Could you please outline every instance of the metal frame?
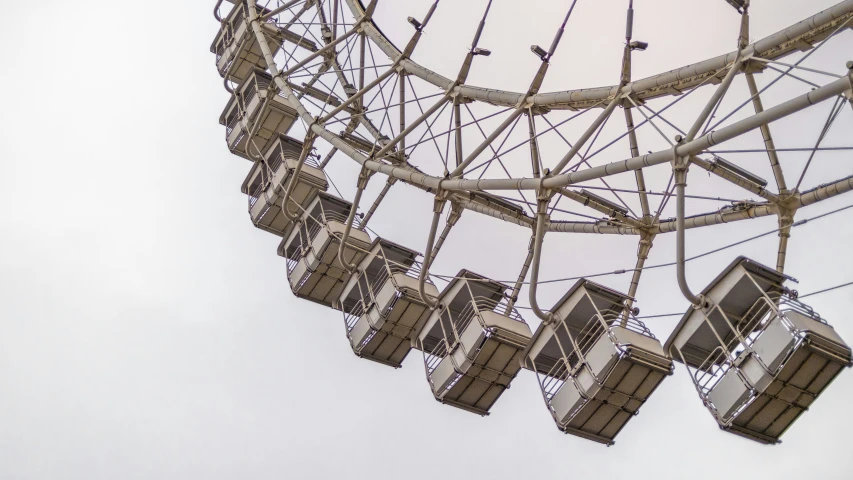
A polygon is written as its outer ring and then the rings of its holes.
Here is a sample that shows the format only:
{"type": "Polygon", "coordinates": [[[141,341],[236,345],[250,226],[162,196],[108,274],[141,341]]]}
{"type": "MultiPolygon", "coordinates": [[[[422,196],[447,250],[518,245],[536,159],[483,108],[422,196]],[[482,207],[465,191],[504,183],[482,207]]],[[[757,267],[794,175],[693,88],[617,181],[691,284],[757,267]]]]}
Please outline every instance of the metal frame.
{"type": "MultiPolygon", "coordinates": [[[[372,19],[378,1],[364,5],[361,0],[227,0],[245,12],[246,35],[231,40],[235,57],[250,44],[262,53],[255,66],[267,70],[272,82],[258,115],[267,113],[273,96],[294,112],[294,127],[305,139],[299,162],[283,192],[282,205],[287,205],[303,164],[310,162],[315,148],[325,149],[325,159],[317,165],[323,170],[333,158],[349,158],[359,166],[356,194],[339,238],[338,260],[351,275],[358,265],[345,262],[342,253],[353,228],[364,230],[393,186],[402,182],[434,196],[434,208],[422,267],[418,270],[420,301],[434,309],[443,307],[424,291],[430,280],[430,266],[465,209],[533,230],[527,257],[507,302],[500,307],[512,314],[523,284],[529,284],[529,304],[535,314],[546,324],[554,321],[552,314],[539,308],[536,297],[543,239],[548,232],[638,236],[637,258],[622,319],[630,324],[632,306],[646,261],[659,234],[677,233],[676,269],[682,294],[697,308],[710,307],[702,295],[693,293],[687,284],[685,269],[685,230],[774,215],[780,224],[776,270],[783,272],[791,233],[798,210],[853,190],[853,175],[801,191],[808,164],[793,189],[783,171],[770,124],[832,99],[837,101],[811,154],[822,151],[821,142],[845,103],[853,104],[853,62],[839,74],[801,65],[817,50],[853,25],[853,0],[848,0],[749,45],[749,1],[742,3],[736,51],[644,79],[632,79],[633,51],[643,43],[633,40],[633,2],[629,0],[621,75],[616,85],[557,92],[539,92],[574,9],[572,4],[548,49],[533,46],[541,61],[526,92],[506,92],[466,83],[478,57],[490,54],[479,45],[491,8],[489,1],[456,76],[449,79],[418,64],[413,55],[441,1],[435,0],[421,20],[409,18],[415,32],[402,50],[389,41],[372,19]],[[687,217],[686,213],[688,168],[694,165],[762,199],[687,217]],[[761,131],[762,145],[772,168],[776,192],[742,166],[721,160],[714,147],[754,131],[761,131]],[[716,85],[714,94],[684,130],[664,116],[669,108],[707,85],[716,85]],[[808,84],[812,90],[765,109],[763,93],[784,77],[808,84]],[[652,207],[646,171],[671,168],[672,178],[657,209],[652,207]],[[639,213],[634,212],[608,178],[626,173],[634,176],[639,213]],[[360,223],[357,210],[370,178],[379,173],[387,181],[360,223]],[[731,112],[720,111],[732,84],[745,78],[751,97],[731,112]],[[596,144],[617,107],[624,110],[625,133],[602,146],[596,144]],[[641,154],[638,133],[654,128],[670,147],[641,154]],[[529,151],[530,176],[513,174],[505,163],[513,152],[529,151]],[[592,158],[627,138],[629,157],[602,164],[592,158]],[[540,144],[545,135],[561,138],[567,148],[556,156],[545,151],[540,144]],[[434,148],[442,163],[440,170],[421,166],[422,150],[434,148]],[[754,75],[763,71],[779,71],[780,75],[760,88],[754,75]],[[527,126],[523,141],[516,144],[512,133],[526,114],[527,126]],[[583,123],[579,137],[569,139],[563,132],[567,123],[583,123]],[[676,199],[676,218],[661,218],[671,196],[676,199]],[[748,104],[755,112],[737,121],[730,118],[748,104]],[[564,197],[579,211],[558,207],[564,197]],[[445,211],[448,217],[442,233],[437,228],[445,211]],[[635,124],[634,111],[640,112],[644,120],[635,124]],[[425,88],[437,89],[439,93],[423,95],[425,88]],[[590,182],[602,184],[600,196],[590,182]],[[669,139],[664,130],[681,133],[669,139]],[[805,52],[796,60],[782,61],[805,52]]],[[[263,163],[257,127],[238,115],[222,120],[230,129],[242,122],[249,159],[263,163]]],[[[223,0],[218,1],[213,14],[224,27],[217,41],[229,36],[234,15],[220,15],[223,0]]],[[[303,228],[311,222],[285,208],[284,214],[303,228]]],[[[230,66],[220,71],[229,92],[230,66]]],[[[211,51],[223,54],[215,41],[211,51]]]]}

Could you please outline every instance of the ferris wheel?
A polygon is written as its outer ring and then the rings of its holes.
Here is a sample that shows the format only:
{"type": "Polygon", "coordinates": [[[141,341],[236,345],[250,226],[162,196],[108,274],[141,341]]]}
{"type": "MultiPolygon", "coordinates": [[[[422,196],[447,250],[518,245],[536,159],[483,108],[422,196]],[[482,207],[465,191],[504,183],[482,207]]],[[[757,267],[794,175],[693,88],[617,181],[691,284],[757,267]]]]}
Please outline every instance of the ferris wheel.
{"type": "Polygon", "coordinates": [[[826,320],[800,299],[785,271],[788,243],[795,228],[809,220],[800,210],[853,190],[853,172],[831,169],[832,181],[808,183],[821,157],[853,151],[853,135],[832,132],[853,110],[853,62],[827,56],[832,44],[851,46],[853,0],[847,0],[756,42],[750,38],[750,0],[728,0],[738,31],[732,52],[644,78],[632,76],[633,55],[650,47],[633,35],[634,5],[626,1],[626,31],[615,83],[600,87],[548,92],[542,90],[569,24],[578,1],[569,2],[550,43],[529,47],[536,64],[525,91],[509,91],[468,83],[479,59],[493,54],[481,41],[494,1],[484,0],[482,15],[469,21],[471,42],[450,78],[419,64],[417,50],[425,33],[438,26],[436,12],[454,2],[434,0],[425,12],[412,12],[410,38],[397,44],[379,28],[376,0],[218,0],[213,14],[222,25],[210,49],[231,98],[220,118],[230,152],[250,162],[242,188],[253,225],[282,239],[277,253],[285,260],[290,288],[297,297],[341,311],[349,344],[359,357],[398,368],[413,350],[420,352],[431,392],[442,403],[485,416],[523,369],[537,375],[546,408],[561,431],[608,445],[681,362],[704,404],[723,430],[773,445],[853,359],[850,348],[826,320]],[[621,235],[635,258],[631,281],[625,293],[586,278],[566,278],[565,295],[549,309],[537,301],[545,238],[564,234],[621,235]],[[685,230],[772,216],[778,218],[776,264],[770,267],[741,256],[700,291],[686,279],[685,230]],[[434,272],[432,266],[462,215],[484,215],[530,231],[530,241],[517,277],[509,282],[459,264],[458,273],[434,272]],[[668,339],[657,339],[634,306],[644,270],[674,265],[680,291],[691,304],[668,339]],[[399,245],[369,229],[373,217],[396,206],[382,204],[391,189],[400,184],[413,187],[432,200],[432,214],[423,213],[430,232],[420,245],[399,245]],[[672,233],[677,239],[672,265],[646,264],[657,237],[672,233]],[[332,160],[357,166],[358,174],[332,179],[332,160]],[[687,200],[714,204],[713,210],[687,216],[687,200]],[[335,182],[356,184],[353,198],[343,198],[335,182]],[[792,156],[802,159],[797,170],[783,167],[792,156]],[[371,199],[362,197],[378,182],[383,186],[371,199]],[[740,198],[720,198],[733,189],[740,198]],[[539,321],[533,330],[525,319],[539,321]]]}

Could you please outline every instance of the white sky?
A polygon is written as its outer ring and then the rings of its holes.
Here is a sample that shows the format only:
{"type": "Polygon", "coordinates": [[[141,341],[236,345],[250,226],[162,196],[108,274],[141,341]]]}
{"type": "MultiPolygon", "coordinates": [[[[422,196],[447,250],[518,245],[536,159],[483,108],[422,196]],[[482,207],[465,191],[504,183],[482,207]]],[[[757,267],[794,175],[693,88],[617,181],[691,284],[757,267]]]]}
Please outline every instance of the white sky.
{"type": "MultiPolygon", "coordinates": [[[[94,2],[44,1],[36,3],[7,2],[0,23],[0,84],[7,93],[0,114],[0,416],[0,479],[352,478],[357,479],[468,477],[720,478],[721,474],[757,478],[851,478],[849,397],[853,396],[853,375],[845,371],[774,448],[759,445],[719,431],[680,364],[609,448],[558,432],[544,407],[534,375],[523,370],[486,419],[440,404],[430,394],[418,352],[412,352],[400,371],[359,359],[349,350],[340,313],[294,298],[287,285],[285,263],[274,253],[279,239],[251,227],[239,187],[250,164],[228,153],[218,119],[227,97],[208,49],[218,27],[209,1],[94,2]]],[[[634,37],[651,42],[650,50],[638,55],[637,78],[733,50],[738,20],[723,0],[640,0],[634,37]]],[[[523,90],[536,66],[529,44],[548,44],[568,1],[498,1],[481,44],[496,53],[475,67],[472,84],[523,90]]],[[[544,90],[611,84],[617,80],[625,1],[580,1],[544,90]]],[[[523,260],[529,232],[466,213],[435,265],[435,272],[452,273],[464,266],[497,278],[514,278],[523,260]]],[[[796,228],[790,247],[787,272],[799,279],[804,293],[853,280],[850,213],[796,228]]],[[[636,238],[550,235],[542,278],[579,275],[633,266],[636,238]]],[[[419,52],[422,63],[449,76],[454,75],[485,1],[456,2],[460,13],[441,9],[419,52]]],[[[371,226],[394,241],[423,250],[431,200],[413,189],[397,186],[371,226]]],[[[754,0],[752,37],[761,38],[835,3],[831,0],[754,0]]],[[[638,295],[643,314],[682,312],[688,304],[678,293],[672,269],[646,273],[638,295]]],[[[771,237],[689,264],[690,282],[698,290],[738,253],[771,265],[775,259],[776,237],[771,237]]],[[[689,232],[688,253],[696,253],[775,228],[775,219],[769,218],[689,232]]],[[[845,339],[853,342],[853,288],[808,299],[845,339]]],[[[412,33],[405,16],[422,17],[428,2],[382,0],[376,21],[400,44],[412,33]]],[[[845,152],[816,167],[805,187],[853,173],[845,152]]],[[[824,54],[831,66],[849,59],[851,31],[824,54]]],[[[657,239],[650,264],[674,258],[674,237],[657,239]]],[[[800,213],[802,219],[852,203],[853,198],[843,196],[800,213]]],[[[784,126],[790,136],[821,127],[827,106],[817,106],[816,124],[784,126]]],[[[658,338],[666,338],[678,319],[648,320],[658,338]]],[[[542,288],[542,304],[549,307],[570,284],[542,288]]],[[[835,134],[839,144],[850,145],[850,109],[835,134]]],[[[347,196],[352,194],[355,177],[333,177],[347,196]]],[[[621,275],[601,282],[624,291],[630,279],[621,275]]]]}

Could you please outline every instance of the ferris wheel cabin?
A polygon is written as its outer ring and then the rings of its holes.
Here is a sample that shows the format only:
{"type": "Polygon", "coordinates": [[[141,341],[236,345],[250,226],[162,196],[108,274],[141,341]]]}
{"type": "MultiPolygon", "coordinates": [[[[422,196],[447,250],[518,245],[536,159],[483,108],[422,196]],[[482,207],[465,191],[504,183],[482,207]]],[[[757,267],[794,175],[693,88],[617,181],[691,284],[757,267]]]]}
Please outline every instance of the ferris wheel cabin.
{"type": "Polygon", "coordinates": [[[251,153],[258,156],[267,150],[279,135],[286,135],[299,116],[285,98],[279,95],[272,85],[272,77],[264,71],[254,70],[236,89],[220,118],[220,124],[226,126],[226,139],[229,150],[234,154],[247,159],[252,159],[247,150],[250,143],[249,135],[255,130],[255,134],[252,140],[251,153]]]}
{"type": "Polygon", "coordinates": [[[609,445],[631,418],[635,415],[666,376],[672,373],[672,361],[665,354],[661,344],[641,321],[628,312],[625,306],[629,296],[581,278],[551,310],[554,320],[540,325],[524,354],[525,366],[537,374],[545,402],[559,429],[566,433],[609,445]]]}
{"type": "Polygon", "coordinates": [[[519,360],[531,337],[530,328],[516,310],[507,303],[505,293],[510,287],[462,269],[439,295],[439,307],[432,312],[417,340],[418,347],[423,351],[427,378],[437,401],[482,415],[487,415],[502,393],[506,390],[521,368],[519,360]]]}
{"type": "Polygon", "coordinates": [[[256,227],[282,237],[288,236],[294,224],[282,210],[283,198],[291,181],[296,181],[289,198],[288,207],[292,214],[300,215],[314,199],[318,192],[328,190],[328,180],[313,155],[307,155],[298,176],[294,177],[303,148],[303,143],[285,135],[279,135],[264,154],[263,161],[256,161],[242,185],[241,191],[248,196],[248,207],[251,220],[256,227]]]}
{"type": "Polygon", "coordinates": [[[689,309],[666,343],[665,350],[671,353],[674,359],[685,364],[702,400],[722,429],[765,444],[778,443],[780,437],[844,368],[851,366],[851,350],[830,325],[808,306],[798,301],[794,293],[783,286],[788,277],[744,257],[739,257],[702,292],[708,302],[704,309],[689,309]]]}
{"type": "MultiPolygon", "coordinates": [[[[280,245],[277,253],[287,259],[288,279],[295,295],[327,306],[337,306],[343,289],[350,276],[337,257],[346,222],[353,204],[324,192],[318,192],[314,199],[302,214],[300,220],[280,245]]],[[[359,228],[357,215],[353,222],[353,227],[343,253],[344,261],[351,264],[359,264],[371,246],[370,236],[359,228]]]]}
{"type": "MultiPolygon", "coordinates": [[[[216,54],[216,64],[219,75],[231,82],[238,84],[243,82],[255,69],[267,70],[267,64],[259,44],[250,23],[248,6],[245,1],[237,2],[231,1],[234,5],[228,15],[222,20],[220,29],[211,46],[211,53],[216,54]]],[[[319,50],[315,42],[277,25],[275,16],[261,22],[261,28],[267,38],[271,53],[275,55],[279,48],[286,42],[293,43],[312,52],[319,50]]],[[[256,10],[261,17],[271,11],[256,5],[256,10]]]]}
{"type": "MultiPolygon", "coordinates": [[[[354,352],[360,357],[398,368],[411,350],[413,340],[431,313],[430,308],[424,303],[419,294],[418,281],[422,266],[417,260],[419,253],[383,239],[377,239],[359,266],[358,273],[350,279],[341,296],[347,335],[354,352]]],[[[426,280],[425,294],[434,300],[438,297],[439,293],[433,282],[426,280]]]]}

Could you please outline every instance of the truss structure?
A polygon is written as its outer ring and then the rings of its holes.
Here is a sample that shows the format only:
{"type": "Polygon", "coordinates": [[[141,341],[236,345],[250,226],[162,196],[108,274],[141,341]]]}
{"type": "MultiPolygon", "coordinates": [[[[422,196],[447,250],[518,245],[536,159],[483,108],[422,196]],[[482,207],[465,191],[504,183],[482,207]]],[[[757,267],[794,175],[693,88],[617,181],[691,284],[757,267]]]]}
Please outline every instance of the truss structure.
{"type": "MultiPolygon", "coordinates": [[[[841,58],[828,69],[824,54],[839,45],[849,52],[853,22],[853,0],[847,0],[761,40],[749,42],[749,2],[735,2],[740,29],[732,52],[639,80],[632,77],[633,56],[649,46],[633,38],[633,1],[628,6],[624,48],[617,82],[608,86],[551,92],[541,91],[572,14],[573,2],[548,48],[530,47],[540,62],[526,91],[512,92],[469,84],[470,72],[491,52],[479,44],[493,4],[485,1],[483,16],[471,24],[472,41],[455,77],[447,77],[418,63],[416,50],[425,33],[434,27],[436,10],[448,7],[437,0],[419,17],[408,17],[413,29],[406,45],[392,43],[374,20],[379,2],[355,0],[218,0],[214,13],[223,26],[212,47],[227,90],[235,94],[235,109],[223,114],[231,151],[255,163],[255,171],[268,172],[255,183],[243,185],[252,209],[260,196],[251,192],[276,181],[276,198],[265,201],[284,213],[282,227],[253,218],[256,225],[284,237],[283,256],[298,250],[287,239],[301,215],[306,215],[316,191],[297,193],[304,165],[315,179],[312,188],[327,188],[323,172],[333,159],[344,158],[358,165],[357,192],[348,210],[341,210],[343,231],[331,234],[341,279],[357,271],[359,256],[346,250],[353,235],[364,237],[361,254],[368,254],[368,226],[391,188],[402,183],[420,189],[435,200],[430,230],[416,274],[420,300],[428,309],[441,310],[437,296],[428,294],[431,264],[464,211],[492,217],[532,231],[527,257],[515,284],[507,286],[505,311],[513,311],[523,285],[529,285],[529,308],[546,324],[557,324],[553,313],[539,307],[536,296],[543,237],[559,233],[636,236],[638,242],[636,267],[622,306],[629,317],[645,263],[658,235],[676,232],[679,286],[696,309],[707,307],[708,299],[691,291],[684,276],[684,230],[771,216],[778,218],[779,240],[775,270],[782,275],[789,241],[799,210],[853,190],[853,174],[836,167],[834,180],[810,186],[808,171],[822,156],[844,154],[853,149],[853,135],[846,134],[847,145],[825,144],[838,120],[853,113],[853,63],[841,58]],[[297,139],[286,175],[278,175],[267,153],[280,134],[297,139]],[[686,216],[685,201],[718,202],[712,211],[686,216]],[[805,124],[797,138],[774,137],[777,124],[805,124]],[[369,203],[362,198],[367,184],[384,180],[382,191],[369,203]],[[726,199],[704,193],[735,188],[749,199],[726,199]],[[707,171],[707,178],[687,186],[688,171],[707,171]],[[785,157],[803,159],[797,172],[783,166],[785,157]],[[264,91],[251,105],[247,92],[264,91]],[[667,218],[671,198],[675,205],[675,218],[667,218]],[[756,171],[768,171],[772,181],[764,180],[756,171]],[[783,99],[775,92],[785,85],[783,99]]],[[[331,291],[324,293],[323,302],[347,311],[331,291]]]]}

